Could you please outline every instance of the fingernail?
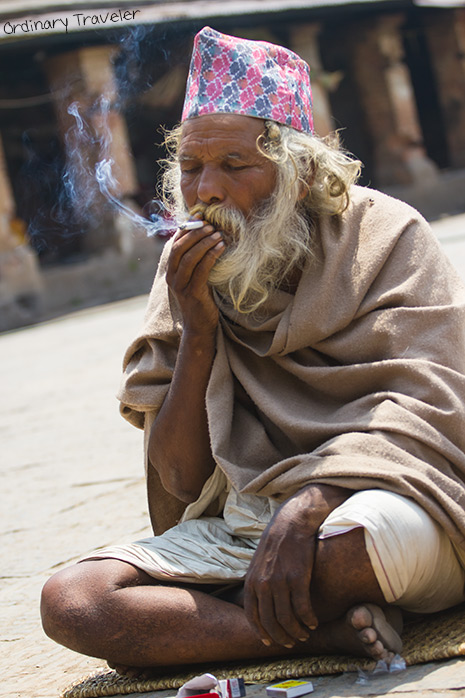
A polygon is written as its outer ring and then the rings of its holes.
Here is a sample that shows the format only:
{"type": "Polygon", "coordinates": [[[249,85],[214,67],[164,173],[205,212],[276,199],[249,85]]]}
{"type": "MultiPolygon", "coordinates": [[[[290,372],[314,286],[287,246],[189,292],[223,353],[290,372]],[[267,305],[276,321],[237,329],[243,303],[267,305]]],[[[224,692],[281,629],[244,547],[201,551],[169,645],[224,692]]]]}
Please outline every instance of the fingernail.
{"type": "Polygon", "coordinates": [[[310,630],[316,630],[317,626],[315,625],[311,625],[309,626],[310,630]]]}
{"type": "Polygon", "coordinates": [[[285,644],[284,646],[287,648],[292,649],[294,646],[294,644],[290,643],[292,644],[285,644]]]}
{"type": "Polygon", "coordinates": [[[221,240],[222,238],[222,237],[221,233],[217,232],[216,232],[212,234],[211,238],[214,240],[221,240]]]}
{"type": "Polygon", "coordinates": [[[271,646],[271,642],[267,639],[262,639],[262,643],[266,646],[271,646]]]}
{"type": "Polygon", "coordinates": [[[300,642],[304,642],[308,640],[309,636],[308,635],[300,638],[299,639],[300,642]]]}

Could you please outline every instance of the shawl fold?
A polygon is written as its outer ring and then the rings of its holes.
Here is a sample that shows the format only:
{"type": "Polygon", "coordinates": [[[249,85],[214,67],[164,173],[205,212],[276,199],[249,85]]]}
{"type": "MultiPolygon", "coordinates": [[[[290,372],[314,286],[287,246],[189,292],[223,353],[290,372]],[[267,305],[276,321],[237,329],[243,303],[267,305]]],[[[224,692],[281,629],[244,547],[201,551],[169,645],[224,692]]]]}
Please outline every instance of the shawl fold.
{"type": "MultiPolygon", "coordinates": [[[[237,314],[224,299],[217,298],[220,310],[216,352],[206,396],[211,448],[217,465],[239,492],[284,500],[308,483],[333,484],[352,489],[383,488],[415,499],[444,529],[465,555],[465,289],[426,222],[414,208],[367,188],[353,187],[349,208],[341,216],[321,217],[315,228],[313,247],[294,295],[277,290],[258,315],[237,314]]],[[[123,379],[119,394],[122,416],[148,433],[168,391],[182,331],[181,315],[164,279],[171,242],[166,244],[154,282],[142,330],[125,354],[123,379]]],[[[154,468],[147,469],[152,521],[156,534],[175,524],[185,505],[163,491],[154,468]]]]}

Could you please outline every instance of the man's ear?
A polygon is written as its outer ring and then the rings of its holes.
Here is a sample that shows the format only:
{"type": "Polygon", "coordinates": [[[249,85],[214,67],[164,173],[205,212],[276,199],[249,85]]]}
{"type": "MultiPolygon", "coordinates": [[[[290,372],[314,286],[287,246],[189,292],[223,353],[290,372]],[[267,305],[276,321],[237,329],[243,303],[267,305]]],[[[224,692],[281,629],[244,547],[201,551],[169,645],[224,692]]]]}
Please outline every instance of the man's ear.
{"type": "Polygon", "coordinates": [[[299,184],[299,193],[298,200],[301,201],[307,196],[309,192],[314,180],[313,174],[309,182],[300,181],[299,184]]]}
{"type": "Polygon", "coordinates": [[[314,166],[307,182],[300,180],[299,185],[299,195],[298,200],[300,201],[306,197],[310,190],[314,182],[315,178],[315,169],[314,166]]]}
{"type": "Polygon", "coordinates": [[[308,193],[309,189],[309,186],[305,183],[300,181],[299,186],[299,193],[298,200],[300,201],[305,198],[305,197],[308,193]]]}

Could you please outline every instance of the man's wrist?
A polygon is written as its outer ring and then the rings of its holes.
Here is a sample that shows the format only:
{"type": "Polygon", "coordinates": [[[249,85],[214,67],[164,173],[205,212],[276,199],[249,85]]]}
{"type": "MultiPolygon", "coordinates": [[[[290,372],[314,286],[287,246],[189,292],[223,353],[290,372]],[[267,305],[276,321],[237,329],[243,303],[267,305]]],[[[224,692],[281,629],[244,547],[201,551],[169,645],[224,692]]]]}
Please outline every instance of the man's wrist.
{"type": "Polygon", "coordinates": [[[290,497],[282,506],[289,505],[289,509],[297,520],[300,519],[317,530],[321,524],[333,510],[342,504],[350,495],[352,491],[336,486],[321,484],[311,484],[306,486],[290,497]]]}
{"type": "Polygon", "coordinates": [[[181,342],[184,348],[186,348],[190,351],[193,351],[196,355],[215,352],[216,348],[216,330],[208,332],[204,331],[200,332],[197,330],[186,328],[183,331],[181,342]]]}

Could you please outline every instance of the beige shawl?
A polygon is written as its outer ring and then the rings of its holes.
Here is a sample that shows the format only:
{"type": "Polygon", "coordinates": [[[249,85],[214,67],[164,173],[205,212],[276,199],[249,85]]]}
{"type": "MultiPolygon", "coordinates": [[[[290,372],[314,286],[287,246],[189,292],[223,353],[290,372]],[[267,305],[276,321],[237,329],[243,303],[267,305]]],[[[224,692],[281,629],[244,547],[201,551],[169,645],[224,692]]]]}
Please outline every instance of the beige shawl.
{"type": "MultiPolygon", "coordinates": [[[[221,320],[217,336],[217,348],[206,397],[212,450],[216,461],[238,491],[283,499],[310,482],[336,484],[355,490],[379,487],[412,497],[440,523],[458,546],[465,550],[465,290],[454,269],[446,259],[426,222],[409,206],[372,190],[354,187],[349,208],[342,216],[322,218],[314,233],[314,254],[308,260],[295,296],[277,290],[261,317],[241,316],[221,302],[221,320]]],[[[182,327],[177,306],[164,280],[170,242],[162,256],[149,301],[143,331],[126,352],[120,397],[123,417],[148,432],[169,388],[182,327]]],[[[152,467],[146,472],[152,501],[151,514],[156,534],[175,523],[184,505],[164,493],[152,467]]]]}

